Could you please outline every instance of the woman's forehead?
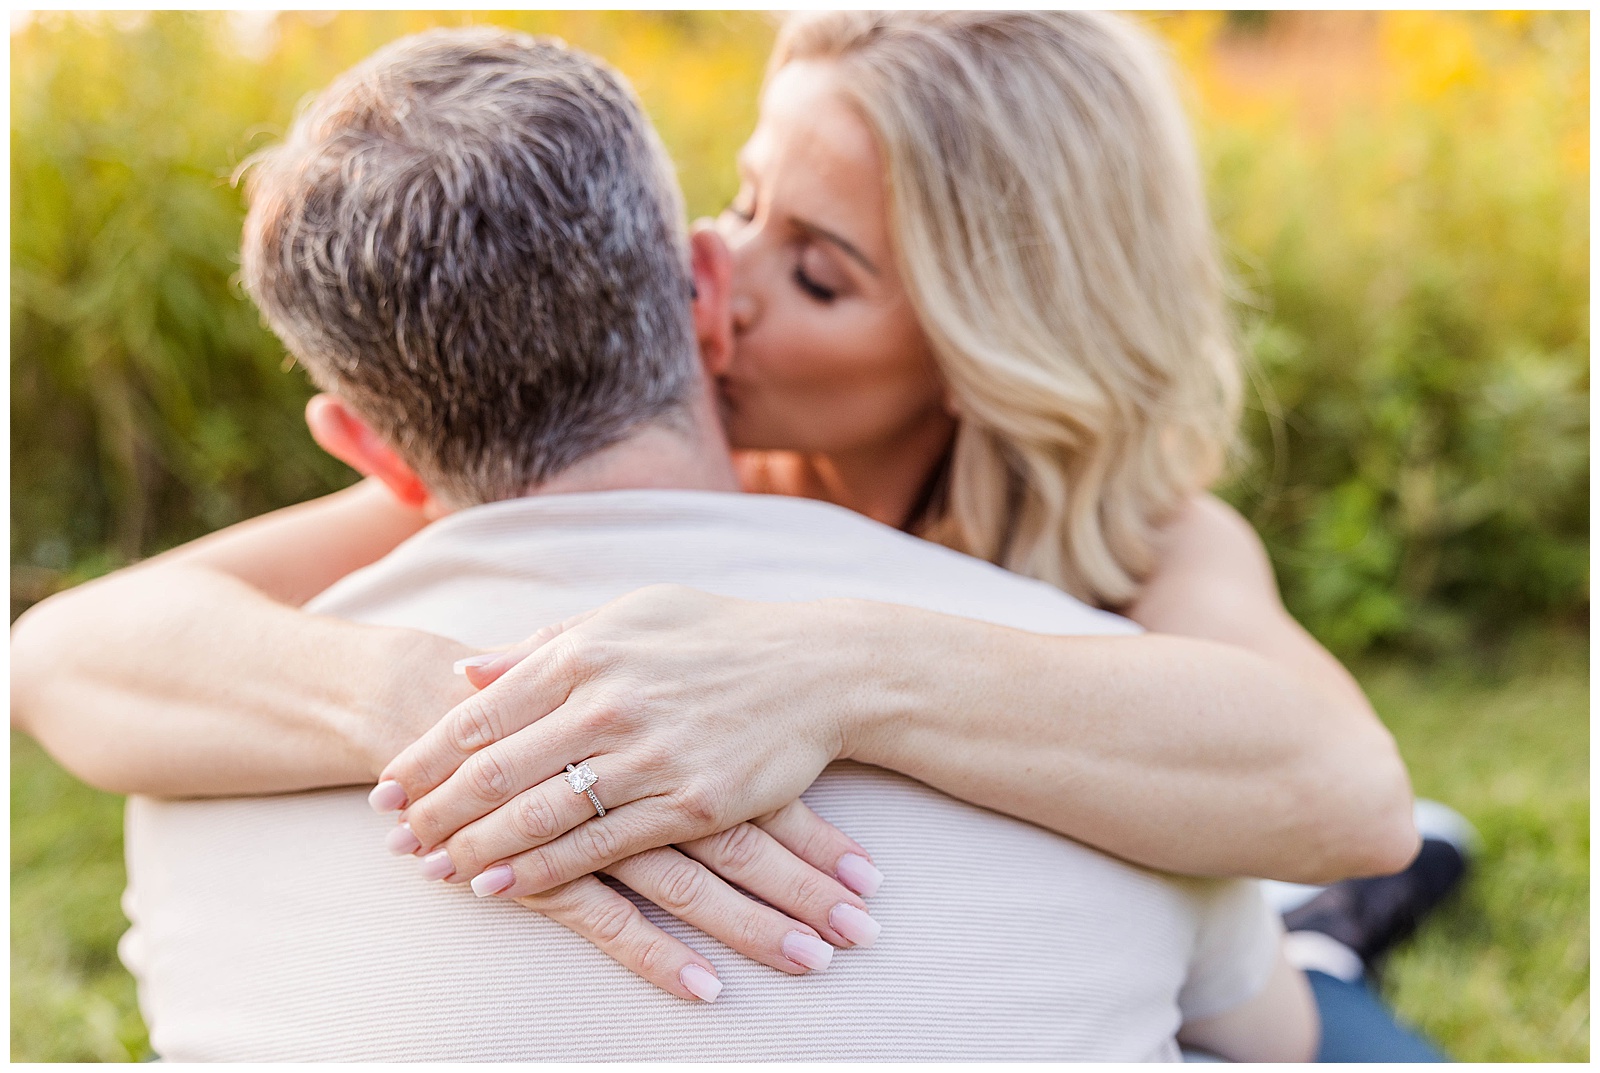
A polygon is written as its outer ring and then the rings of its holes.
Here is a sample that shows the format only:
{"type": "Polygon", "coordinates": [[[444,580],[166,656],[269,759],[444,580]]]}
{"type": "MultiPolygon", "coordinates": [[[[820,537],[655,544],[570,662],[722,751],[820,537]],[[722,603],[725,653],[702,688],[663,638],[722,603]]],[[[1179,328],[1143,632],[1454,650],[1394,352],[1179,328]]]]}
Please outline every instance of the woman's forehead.
{"type": "Polygon", "coordinates": [[[884,233],[883,177],[878,147],[870,129],[838,90],[835,65],[796,61],[777,71],[764,92],[759,123],[740,155],[740,167],[790,204],[790,209],[800,215],[819,214],[862,235],[884,233]]]}

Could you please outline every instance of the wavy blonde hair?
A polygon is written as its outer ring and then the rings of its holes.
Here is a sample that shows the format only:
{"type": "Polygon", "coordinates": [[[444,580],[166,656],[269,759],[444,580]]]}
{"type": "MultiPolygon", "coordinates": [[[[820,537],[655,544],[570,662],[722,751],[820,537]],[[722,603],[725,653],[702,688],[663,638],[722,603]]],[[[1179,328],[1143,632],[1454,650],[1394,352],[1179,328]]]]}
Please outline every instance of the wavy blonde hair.
{"type": "Polygon", "coordinates": [[[946,477],[919,529],[930,539],[1047,582],[1099,606],[1125,606],[1155,565],[1155,536],[1186,499],[1220,477],[1236,432],[1241,392],[1241,368],[1230,328],[1219,258],[1186,121],[1163,58],[1148,36],[1120,17],[1088,12],[847,12],[804,13],[788,17],[780,31],[768,74],[793,61],[816,60],[840,64],[846,95],[875,134],[885,158],[890,230],[902,276],[961,417],[946,477]]]}

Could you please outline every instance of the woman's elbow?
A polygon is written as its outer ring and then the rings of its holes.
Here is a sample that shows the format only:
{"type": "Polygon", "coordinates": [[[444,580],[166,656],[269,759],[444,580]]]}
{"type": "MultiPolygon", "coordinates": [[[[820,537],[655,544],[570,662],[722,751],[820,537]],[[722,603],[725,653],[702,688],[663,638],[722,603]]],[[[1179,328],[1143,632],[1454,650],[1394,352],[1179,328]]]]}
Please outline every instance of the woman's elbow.
{"type": "Polygon", "coordinates": [[[1323,804],[1335,813],[1321,817],[1320,829],[1325,837],[1317,841],[1318,850],[1307,863],[1311,873],[1298,881],[1323,884],[1354,877],[1392,874],[1407,867],[1419,851],[1420,841],[1414,820],[1412,793],[1408,774],[1391,735],[1381,727],[1376,727],[1363,746],[1347,750],[1323,804]]]}

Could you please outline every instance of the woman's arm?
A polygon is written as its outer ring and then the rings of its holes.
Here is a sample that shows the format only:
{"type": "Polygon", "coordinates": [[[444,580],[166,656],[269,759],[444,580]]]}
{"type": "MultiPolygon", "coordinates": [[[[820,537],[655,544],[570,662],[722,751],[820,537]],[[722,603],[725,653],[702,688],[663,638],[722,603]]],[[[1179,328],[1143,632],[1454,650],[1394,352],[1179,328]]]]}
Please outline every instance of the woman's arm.
{"type": "Polygon", "coordinates": [[[1154,628],[1189,631],[1125,638],[1044,636],[914,609],[852,600],[766,606],[665,586],[640,591],[581,618],[512,671],[523,650],[470,673],[484,689],[385,769],[414,801],[407,818],[426,844],[446,845],[463,875],[505,860],[518,874],[510,893],[531,893],[663,840],[698,836],[793,800],[833,758],[848,758],[902,772],[957,797],[1029,820],[1148,867],[1193,874],[1254,875],[1308,883],[1397,870],[1416,852],[1407,775],[1394,744],[1347,673],[1282,611],[1264,552],[1247,525],[1217,502],[1199,501],[1170,530],[1162,570],[1133,614],[1154,628]],[[498,807],[559,774],[550,758],[595,754],[636,782],[636,802],[618,810],[603,839],[559,825],[536,840],[495,826],[498,807]],[[473,839],[451,836],[472,823],[473,839]]]}
{"type": "Polygon", "coordinates": [[[362,626],[293,610],[339,577],[377,559],[426,523],[424,518],[400,506],[376,482],[363,482],[345,491],[264,515],[43,601],[12,626],[12,725],[31,734],[72,773],[105,790],[173,796],[273,792],[369,781],[383,761],[421,733],[468,690],[449,668],[469,648],[417,631],[362,626]]]}
{"type": "Polygon", "coordinates": [[[902,771],[962,798],[1028,819],[1147,866],[1191,874],[1257,875],[1297,882],[1319,882],[1401,869],[1416,852],[1408,775],[1393,741],[1351,676],[1284,611],[1263,545],[1247,522],[1220,501],[1207,497],[1195,499],[1166,532],[1159,568],[1129,616],[1154,632],[1138,638],[1057,638],[930,620],[894,650],[912,671],[857,723],[856,758],[902,771]],[[942,666],[961,666],[963,673],[927,679],[942,666]],[[1013,782],[1009,804],[1000,783],[1013,782]]]}
{"type": "Polygon", "coordinates": [[[367,478],[341,491],[241,522],[158,555],[126,571],[181,564],[207,568],[241,581],[269,599],[290,607],[298,607],[343,577],[376,561],[427,525],[428,517],[399,503],[377,479],[367,478]]]}
{"type": "MultiPolygon", "coordinates": [[[[255,519],[42,602],[14,625],[12,647],[12,724],[34,736],[75,775],[106,790],[171,796],[269,793],[372,781],[381,766],[472,690],[450,665],[473,650],[422,632],[366,626],[304,613],[293,608],[350,571],[371,562],[421,527],[426,520],[400,507],[379,486],[368,484],[255,519]]],[[[612,877],[742,954],[790,974],[825,967],[834,947],[869,945],[876,930],[860,894],[871,892],[875,872],[865,849],[798,803],[776,814],[702,839],[620,860],[608,870],[612,877]],[[745,898],[730,881],[765,900],[745,898]]],[[[710,1001],[720,989],[711,962],[646,919],[629,900],[591,875],[520,902],[568,926],[635,973],[681,998],[710,1001]]]]}

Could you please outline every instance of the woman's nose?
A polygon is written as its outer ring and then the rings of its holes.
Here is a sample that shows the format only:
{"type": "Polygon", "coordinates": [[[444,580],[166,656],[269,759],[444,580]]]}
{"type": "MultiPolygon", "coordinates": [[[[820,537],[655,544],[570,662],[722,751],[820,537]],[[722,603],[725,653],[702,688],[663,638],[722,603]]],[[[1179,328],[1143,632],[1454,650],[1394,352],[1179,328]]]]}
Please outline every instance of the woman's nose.
{"type": "Polygon", "coordinates": [[[762,255],[762,245],[755,228],[749,225],[727,227],[719,220],[718,229],[726,244],[730,256],[731,278],[729,306],[733,330],[737,333],[749,330],[757,321],[761,314],[763,304],[760,298],[767,264],[762,255]]]}

